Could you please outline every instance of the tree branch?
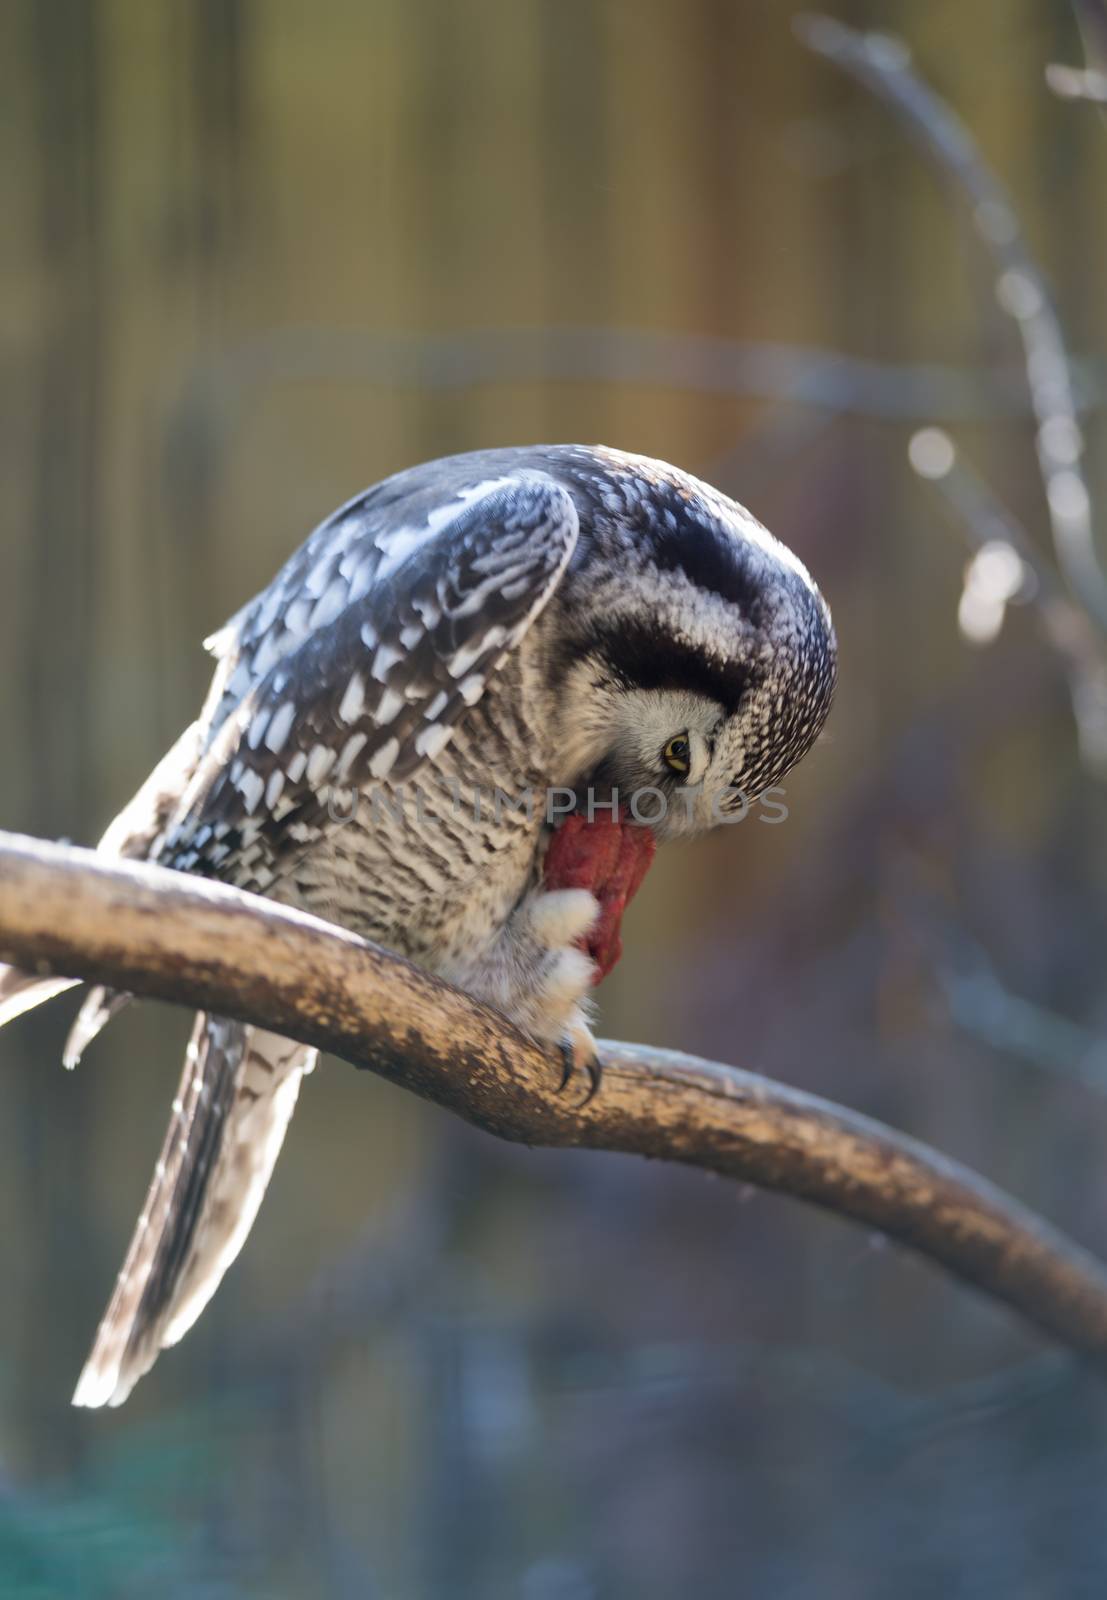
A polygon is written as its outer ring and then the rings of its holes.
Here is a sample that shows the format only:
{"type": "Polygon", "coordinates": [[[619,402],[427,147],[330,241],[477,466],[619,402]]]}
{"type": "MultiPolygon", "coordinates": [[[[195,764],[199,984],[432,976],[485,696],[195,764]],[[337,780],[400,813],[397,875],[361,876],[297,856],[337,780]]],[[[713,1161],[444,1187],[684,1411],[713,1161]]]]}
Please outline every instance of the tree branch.
{"type": "Polygon", "coordinates": [[[455,1112],[492,1134],[533,1145],[602,1148],[679,1161],[814,1203],[888,1235],[1011,1306],[1071,1348],[1107,1362],[1107,1272],[1096,1260],[980,1177],[901,1134],[848,1110],[744,1071],[649,1047],[615,1043],[600,1046],[605,1076],[599,1096],[583,1107],[558,1090],[561,1065],[490,1010],[410,964],[332,925],[231,888],[144,864],[116,862],[85,850],[0,833],[0,957],[38,974],[88,978],[147,997],[211,1010],[333,1052],[455,1112]]]}

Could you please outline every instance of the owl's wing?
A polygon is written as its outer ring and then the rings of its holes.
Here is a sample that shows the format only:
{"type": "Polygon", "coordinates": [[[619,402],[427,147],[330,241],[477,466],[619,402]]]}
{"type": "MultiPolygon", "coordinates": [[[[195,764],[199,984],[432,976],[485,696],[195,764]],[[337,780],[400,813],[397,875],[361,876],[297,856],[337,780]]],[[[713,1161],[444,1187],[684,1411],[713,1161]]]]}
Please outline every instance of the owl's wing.
{"type": "Polygon", "coordinates": [[[561,580],[579,534],[578,512],[568,491],[542,472],[520,469],[485,479],[459,464],[448,483],[383,497],[388,484],[351,503],[322,526],[265,592],[210,642],[221,662],[205,714],[207,744],[178,810],[158,844],[156,858],[167,865],[217,877],[264,892],[330,828],[327,792],[408,779],[444,748],[465,709],[477,703],[490,679],[529,628],[561,580]]]}
{"type": "MultiPolygon", "coordinates": [[[[117,848],[137,847],[167,864],[265,890],[333,823],[320,793],[325,785],[411,775],[443,748],[464,708],[473,704],[556,588],[577,540],[579,519],[569,493],[540,473],[520,471],[474,481],[472,468],[446,463],[446,494],[439,466],[433,484],[405,474],[413,494],[386,484],[339,512],[310,539],[270,587],[212,642],[220,660],[210,699],[193,734],[182,799],[171,817],[156,803],[142,803],[118,829],[117,848]]],[[[269,1180],[304,1074],[313,1067],[316,1053],[259,1030],[200,1014],[165,1143],[122,1273],[74,1397],[77,1405],[119,1404],[162,1347],[178,1339],[201,1311],[246,1237],[269,1180]]],[[[101,1024],[112,1000],[96,990],[77,1021],[72,1056],[101,1024]]]]}

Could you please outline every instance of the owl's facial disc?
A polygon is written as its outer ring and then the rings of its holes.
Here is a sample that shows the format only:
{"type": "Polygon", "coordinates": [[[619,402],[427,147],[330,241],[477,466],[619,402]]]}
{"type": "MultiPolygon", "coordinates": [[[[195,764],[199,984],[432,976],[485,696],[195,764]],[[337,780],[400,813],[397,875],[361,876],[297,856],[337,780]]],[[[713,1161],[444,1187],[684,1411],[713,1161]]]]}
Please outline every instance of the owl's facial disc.
{"type": "Polygon", "coordinates": [[[660,839],[686,836],[712,826],[712,773],[716,739],[726,717],[721,706],[689,690],[618,690],[609,701],[606,749],[580,787],[602,803],[617,789],[623,814],[652,827],[660,839]]]}

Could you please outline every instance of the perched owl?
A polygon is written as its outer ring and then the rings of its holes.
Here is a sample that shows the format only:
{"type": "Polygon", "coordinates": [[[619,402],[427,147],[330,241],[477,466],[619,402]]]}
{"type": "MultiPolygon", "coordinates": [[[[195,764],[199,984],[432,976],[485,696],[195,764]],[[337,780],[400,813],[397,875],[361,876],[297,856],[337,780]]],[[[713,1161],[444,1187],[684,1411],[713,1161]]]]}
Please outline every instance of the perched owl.
{"type": "MultiPolygon", "coordinates": [[[[583,1003],[597,971],[587,940],[599,910],[588,888],[550,888],[541,871],[552,825],[568,806],[631,804],[660,840],[705,831],[772,785],[810,748],[829,710],[835,677],[835,641],[827,608],[804,566],[742,507],[671,465],[601,447],[556,446],[482,451],[405,470],[356,497],[320,526],[267,587],[207,642],[218,666],[203,710],[103,837],[100,850],[226,881],[312,912],[398,952],[495,1007],[538,1040],[559,1043],[584,1067],[595,1061],[583,1003]]],[[[254,1027],[198,1014],[168,1132],[129,1252],[74,1396],[77,1405],[119,1404],[159,1353],[189,1329],[245,1242],[315,1051],[254,1027]]],[[[68,986],[0,968],[0,1023],[68,986]]],[[[94,990],[85,1001],[66,1047],[70,1066],[126,997],[94,990]]]]}

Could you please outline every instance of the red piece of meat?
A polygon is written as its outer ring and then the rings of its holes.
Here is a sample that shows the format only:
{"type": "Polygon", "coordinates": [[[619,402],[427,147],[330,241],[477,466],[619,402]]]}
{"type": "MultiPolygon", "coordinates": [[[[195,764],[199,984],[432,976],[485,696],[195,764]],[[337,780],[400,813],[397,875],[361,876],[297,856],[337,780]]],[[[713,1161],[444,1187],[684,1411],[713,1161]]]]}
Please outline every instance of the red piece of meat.
{"type": "Polygon", "coordinates": [[[584,815],[571,814],[559,825],[548,845],[544,867],[544,881],[548,889],[584,888],[596,895],[601,907],[597,923],[583,941],[583,947],[597,964],[597,983],[611,971],[622,954],[621,923],[624,911],[641,884],[655,854],[656,840],[651,828],[607,815],[589,821],[584,815]]]}

